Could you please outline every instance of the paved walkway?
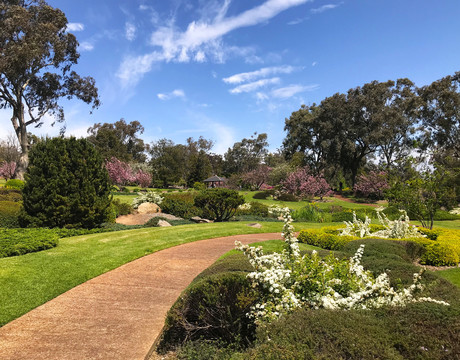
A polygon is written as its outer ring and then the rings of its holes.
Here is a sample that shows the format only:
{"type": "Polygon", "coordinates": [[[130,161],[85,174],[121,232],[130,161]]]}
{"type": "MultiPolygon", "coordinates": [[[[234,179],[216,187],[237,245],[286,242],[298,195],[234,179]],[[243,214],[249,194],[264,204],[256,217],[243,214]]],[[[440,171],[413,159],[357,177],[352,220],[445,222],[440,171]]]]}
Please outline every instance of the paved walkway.
{"type": "Polygon", "coordinates": [[[92,359],[129,360],[144,359],[161,331],[167,312],[184,289],[198,274],[213,263],[223,254],[233,248],[236,239],[246,244],[261,241],[281,238],[280,233],[269,233],[233,236],[199,241],[163,250],[131,262],[76,287],[0,328],[0,360],[19,359],[50,360],[54,359],[65,360],[70,359],[81,360],[92,359]]]}

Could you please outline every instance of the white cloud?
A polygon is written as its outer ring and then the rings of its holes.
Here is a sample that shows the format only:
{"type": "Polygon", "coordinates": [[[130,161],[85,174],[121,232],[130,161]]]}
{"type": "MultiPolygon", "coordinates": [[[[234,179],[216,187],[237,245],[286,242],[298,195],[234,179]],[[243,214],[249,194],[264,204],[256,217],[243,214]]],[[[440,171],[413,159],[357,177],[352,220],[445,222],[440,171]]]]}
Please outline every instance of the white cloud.
{"type": "Polygon", "coordinates": [[[273,96],[272,97],[284,99],[289,98],[295,95],[295,94],[307,91],[313,91],[320,87],[317,84],[305,86],[297,84],[293,84],[288,86],[272,90],[271,95],[273,96]]]}
{"type": "Polygon", "coordinates": [[[279,66],[277,67],[266,67],[255,71],[236,74],[229,77],[223,79],[224,83],[235,84],[244,82],[251,81],[255,79],[265,77],[270,75],[283,73],[284,74],[288,74],[296,70],[296,68],[291,66],[279,66]]]}
{"type": "Polygon", "coordinates": [[[91,43],[87,41],[83,41],[83,42],[79,44],[78,49],[78,50],[83,52],[84,51],[92,51],[94,49],[94,45],[91,43]]]}
{"type": "Polygon", "coordinates": [[[68,23],[67,26],[67,30],[72,32],[83,31],[85,27],[84,24],[80,23],[68,23]]]}
{"type": "Polygon", "coordinates": [[[157,96],[159,99],[165,101],[165,100],[169,100],[173,98],[185,98],[185,92],[181,89],[176,89],[171,92],[166,94],[164,93],[158,93],[157,96]]]}
{"type": "Polygon", "coordinates": [[[253,26],[266,21],[283,11],[295,6],[303,4],[312,0],[267,0],[262,4],[233,17],[225,18],[225,16],[229,2],[224,2],[223,11],[217,15],[213,22],[199,21],[194,21],[189,24],[187,30],[183,32],[178,31],[172,27],[161,27],[151,35],[151,42],[152,45],[161,47],[165,58],[169,60],[175,60],[181,62],[185,62],[190,60],[190,53],[194,53],[200,49],[203,45],[211,43],[219,39],[228,33],[239,28],[253,26]]]}
{"type": "Polygon", "coordinates": [[[118,71],[116,75],[120,80],[123,87],[135,86],[140,79],[144,76],[144,74],[150,71],[154,62],[163,60],[163,56],[156,52],[136,57],[126,57],[120,66],[118,71]]]}
{"type": "Polygon", "coordinates": [[[136,35],[136,26],[133,24],[129,22],[126,22],[125,27],[125,36],[128,41],[132,41],[135,39],[136,35]]]}
{"type": "Polygon", "coordinates": [[[321,13],[325,11],[333,9],[341,5],[339,4],[327,4],[318,8],[312,9],[311,8],[311,13],[316,14],[321,13]]]}
{"type": "Polygon", "coordinates": [[[313,67],[317,65],[319,63],[316,61],[314,61],[311,66],[313,67]]]}
{"type": "Polygon", "coordinates": [[[238,86],[230,90],[230,93],[235,94],[250,92],[254,91],[262,87],[266,86],[270,84],[276,84],[280,82],[280,79],[277,77],[273,78],[267,79],[263,79],[249,83],[238,86]]]}
{"type": "Polygon", "coordinates": [[[261,92],[257,92],[256,94],[256,98],[258,101],[262,101],[270,99],[268,98],[270,97],[266,94],[261,92]]]}

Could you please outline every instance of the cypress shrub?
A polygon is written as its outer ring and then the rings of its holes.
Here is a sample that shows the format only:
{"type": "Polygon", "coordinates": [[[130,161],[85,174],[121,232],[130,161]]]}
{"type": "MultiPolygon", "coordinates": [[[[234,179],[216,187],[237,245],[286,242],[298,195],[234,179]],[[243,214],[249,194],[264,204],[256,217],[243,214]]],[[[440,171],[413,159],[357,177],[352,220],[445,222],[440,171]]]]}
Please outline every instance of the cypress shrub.
{"type": "Polygon", "coordinates": [[[91,228],[98,227],[108,219],[111,201],[110,194],[110,185],[107,171],[103,165],[103,159],[91,144],[85,139],[72,138],[53,138],[40,142],[31,149],[29,166],[25,175],[26,182],[23,191],[23,210],[20,216],[21,226],[44,227],[91,228]]]}

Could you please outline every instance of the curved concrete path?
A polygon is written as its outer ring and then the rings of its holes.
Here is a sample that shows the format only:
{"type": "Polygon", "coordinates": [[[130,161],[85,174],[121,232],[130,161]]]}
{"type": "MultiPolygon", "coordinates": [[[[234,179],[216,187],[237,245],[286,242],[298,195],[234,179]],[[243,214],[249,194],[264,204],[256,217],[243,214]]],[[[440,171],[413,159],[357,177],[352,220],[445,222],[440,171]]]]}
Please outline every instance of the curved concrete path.
{"type": "Polygon", "coordinates": [[[166,249],[141,258],[95,278],[76,287],[0,328],[0,360],[39,359],[80,360],[93,359],[128,360],[145,359],[152,345],[160,333],[163,326],[166,313],[181,293],[198,274],[213,263],[224,253],[234,248],[234,241],[238,240],[245,244],[282,238],[280,233],[242,235],[198,241],[166,249]]]}

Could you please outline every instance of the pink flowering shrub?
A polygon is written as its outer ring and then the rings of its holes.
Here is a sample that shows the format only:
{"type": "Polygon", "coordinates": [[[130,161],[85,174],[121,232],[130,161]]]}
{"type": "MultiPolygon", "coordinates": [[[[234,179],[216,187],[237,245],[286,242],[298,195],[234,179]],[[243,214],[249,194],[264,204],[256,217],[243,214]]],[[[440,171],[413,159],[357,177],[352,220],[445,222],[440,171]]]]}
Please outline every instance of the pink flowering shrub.
{"type": "Polygon", "coordinates": [[[140,186],[144,188],[149,187],[152,181],[152,177],[151,174],[147,173],[140,169],[139,169],[135,175],[135,182],[140,186]]]}
{"type": "Polygon", "coordinates": [[[384,191],[390,188],[387,179],[386,173],[382,171],[380,172],[375,171],[371,171],[368,175],[359,175],[357,181],[354,187],[354,190],[357,195],[373,199],[379,200],[384,198],[384,191]]]}
{"type": "Polygon", "coordinates": [[[283,189],[287,192],[300,198],[307,198],[320,197],[320,199],[332,193],[331,188],[325,179],[322,175],[311,175],[307,166],[303,168],[299,169],[290,174],[284,182],[282,182],[283,189]]]}
{"type": "Polygon", "coordinates": [[[110,179],[114,185],[125,185],[135,181],[135,177],[132,173],[132,167],[127,163],[121,161],[114,157],[110,159],[111,160],[106,162],[106,168],[109,174],[110,179]]]}
{"type": "Polygon", "coordinates": [[[4,177],[7,180],[12,179],[14,176],[16,168],[16,162],[10,161],[12,162],[6,162],[6,161],[1,164],[0,165],[0,177],[4,177]]]}
{"type": "Polygon", "coordinates": [[[263,185],[268,181],[272,168],[266,165],[259,165],[257,168],[243,175],[243,183],[247,184],[253,190],[260,190],[263,185]]]}

